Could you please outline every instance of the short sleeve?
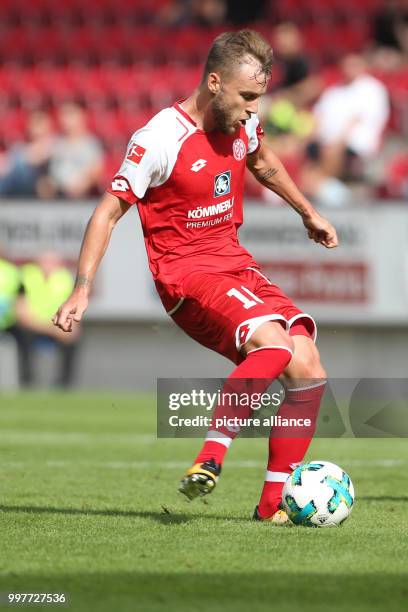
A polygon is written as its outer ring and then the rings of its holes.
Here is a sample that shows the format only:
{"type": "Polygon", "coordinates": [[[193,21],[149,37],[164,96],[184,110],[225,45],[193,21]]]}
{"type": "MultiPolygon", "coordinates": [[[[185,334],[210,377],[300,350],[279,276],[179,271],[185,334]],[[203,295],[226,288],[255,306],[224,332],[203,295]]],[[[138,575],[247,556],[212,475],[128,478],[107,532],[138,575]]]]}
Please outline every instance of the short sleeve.
{"type": "Polygon", "coordinates": [[[166,168],[166,162],[164,152],[154,131],[148,127],[145,127],[134,133],[128,145],[126,154],[122,164],[118,171],[115,175],[110,186],[107,191],[115,195],[131,204],[135,203],[143,198],[148,188],[153,187],[160,183],[161,179],[165,172],[166,168]]]}
{"type": "Polygon", "coordinates": [[[245,126],[246,132],[248,136],[248,154],[252,154],[258,151],[260,147],[262,137],[263,139],[264,134],[263,130],[260,124],[258,116],[254,114],[246,123],[245,126]]]}

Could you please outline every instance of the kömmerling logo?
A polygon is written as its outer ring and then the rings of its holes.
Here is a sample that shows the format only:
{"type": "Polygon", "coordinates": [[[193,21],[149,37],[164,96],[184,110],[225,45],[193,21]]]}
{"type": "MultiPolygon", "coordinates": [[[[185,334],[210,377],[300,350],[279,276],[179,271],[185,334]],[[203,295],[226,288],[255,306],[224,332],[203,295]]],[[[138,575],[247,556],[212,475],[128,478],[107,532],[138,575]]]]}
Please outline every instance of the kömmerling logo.
{"type": "Polygon", "coordinates": [[[214,181],[214,197],[223,196],[230,193],[231,181],[231,171],[229,170],[215,176],[214,181]]]}

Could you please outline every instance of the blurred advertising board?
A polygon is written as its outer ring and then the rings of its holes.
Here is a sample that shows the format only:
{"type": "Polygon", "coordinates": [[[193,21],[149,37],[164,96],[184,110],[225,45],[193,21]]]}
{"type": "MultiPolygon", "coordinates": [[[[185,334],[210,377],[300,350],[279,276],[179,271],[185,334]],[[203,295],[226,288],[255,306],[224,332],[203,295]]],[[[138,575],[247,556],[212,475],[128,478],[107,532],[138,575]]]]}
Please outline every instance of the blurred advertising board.
{"type": "MultiPolygon", "coordinates": [[[[246,205],[244,226],[240,230],[240,241],[253,254],[262,267],[264,274],[291,296],[293,300],[323,324],[364,324],[399,325],[408,323],[408,208],[390,204],[324,212],[336,226],[340,240],[340,248],[328,250],[309,240],[298,215],[288,208],[260,206],[253,203],[246,205]]],[[[135,209],[131,209],[119,223],[113,234],[110,246],[98,274],[88,318],[116,320],[154,320],[166,317],[150,276],[139,219],[135,209]]],[[[61,253],[70,266],[74,269],[84,229],[94,207],[91,203],[70,204],[66,202],[44,203],[16,203],[0,203],[0,244],[10,258],[19,263],[35,258],[38,253],[47,250],[55,250],[61,253]]]]}
{"type": "Polygon", "coordinates": [[[335,224],[341,245],[336,249],[328,250],[308,239],[301,220],[293,211],[281,208],[272,210],[265,207],[247,207],[245,222],[240,232],[240,240],[256,257],[268,277],[321,323],[408,324],[408,207],[388,204],[321,212],[335,224]]]}

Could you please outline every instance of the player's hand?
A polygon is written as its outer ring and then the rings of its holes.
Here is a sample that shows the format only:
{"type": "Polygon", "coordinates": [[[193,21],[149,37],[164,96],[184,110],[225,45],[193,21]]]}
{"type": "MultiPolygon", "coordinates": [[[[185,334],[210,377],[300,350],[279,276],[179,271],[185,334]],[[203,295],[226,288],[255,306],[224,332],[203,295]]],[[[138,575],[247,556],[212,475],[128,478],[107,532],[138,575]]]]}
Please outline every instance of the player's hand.
{"type": "Polygon", "coordinates": [[[65,332],[71,332],[73,328],[73,322],[77,322],[81,321],[83,315],[88,305],[88,301],[89,301],[87,292],[75,289],[71,295],[60,307],[52,319],[54,325],[58,327],[65,332]]]}
{"type": "Polygon", "coordinates": [[[309,216],[303,219],[304,226],[308,231],[309,238],[321,244],[327,248],[333,248],[338,246],[338,239],[336,231],[329,221],[328,221],[315,212],[313,216],[309,216]]]}

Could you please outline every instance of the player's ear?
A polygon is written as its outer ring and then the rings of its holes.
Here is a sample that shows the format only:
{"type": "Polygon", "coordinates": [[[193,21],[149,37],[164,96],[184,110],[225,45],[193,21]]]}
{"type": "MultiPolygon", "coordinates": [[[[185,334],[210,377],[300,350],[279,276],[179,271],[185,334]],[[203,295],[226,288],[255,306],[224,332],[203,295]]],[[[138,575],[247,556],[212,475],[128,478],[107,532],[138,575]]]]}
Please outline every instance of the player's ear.
{"type": "Polygon", "coordinates": [[[221,86],[221,82],[219,74],[213,72],[208,75],[207,80],[207,86],[210,92],[211,93],[215,95],[216,94],[220,91],[221,86]]]}

